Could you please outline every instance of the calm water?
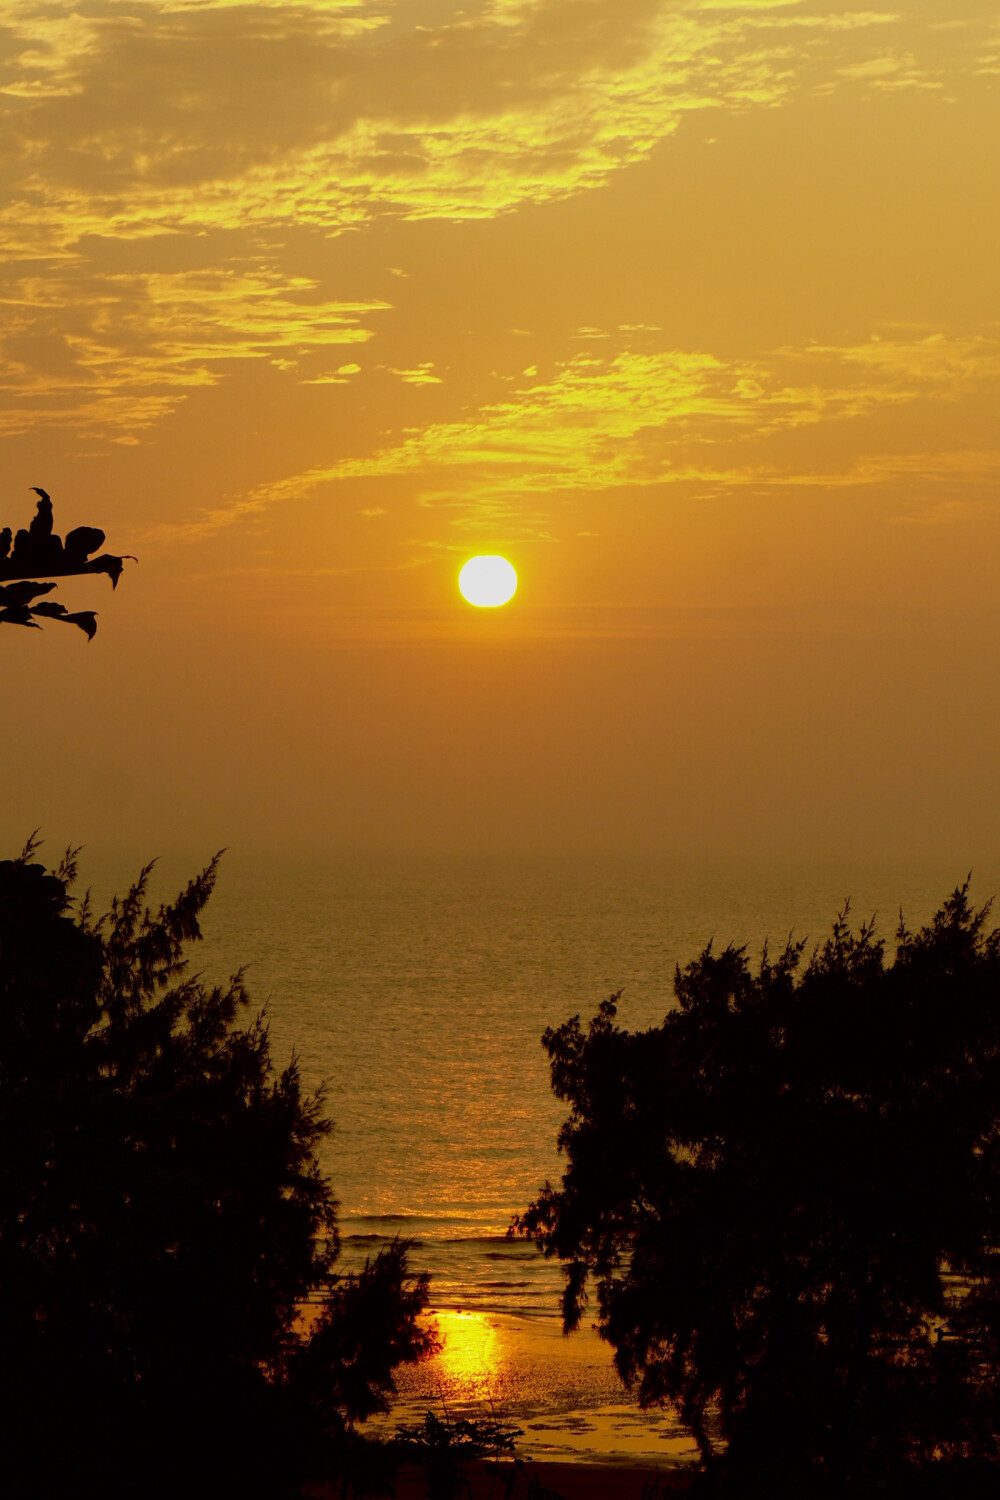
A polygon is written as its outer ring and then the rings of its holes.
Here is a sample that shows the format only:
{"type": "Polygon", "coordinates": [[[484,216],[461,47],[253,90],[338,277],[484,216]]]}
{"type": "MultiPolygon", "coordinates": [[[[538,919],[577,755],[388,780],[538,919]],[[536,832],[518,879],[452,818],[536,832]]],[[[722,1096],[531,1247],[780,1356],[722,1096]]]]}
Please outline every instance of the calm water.
{"type": "MultiPolygon", "coordinates": [[[[560,1167],[554,1143],[563,1108],[550,1094],[541,1032],[578,1011],[585,1017],[611,992],[622,988],[621,1021],[635,1028],[657,1023],[671,1003],[674,964],[692,958],[707,941],[781,944],[790,933],[819,940],[847,895],[859,918],[878,912],[890,937],[901,903],[912,926],[927,919],[964,870],[724,868],[665,862],[496,860],[254,862],[229,854],[204,922],[206,939],[196,965],[214,979],[245,963],[254,1000],[268,1005],[276,1060],[296,1049],[309,1084],[326,1081],[329,1113],[337,1123],[323,1156],[341,1200],[345,1266],[357,1263],[385,1237],[402,1232],[416,1241],[412,1261],[432,1275],[436,1307],[548,1317],[557,1313],[560,1274],[530,1247],[503,1238],[511,1218],[560,1167]]],[[[84,862],[83,874],[100,900],[127,883],[132,865],[84,862]]],[[[154,895],[172,894],[198,862],[163,861],[157,872],[154,895]]],[[[984,900],[996,887],[985,870],[975,879],[974,894],[984,900]]]]}

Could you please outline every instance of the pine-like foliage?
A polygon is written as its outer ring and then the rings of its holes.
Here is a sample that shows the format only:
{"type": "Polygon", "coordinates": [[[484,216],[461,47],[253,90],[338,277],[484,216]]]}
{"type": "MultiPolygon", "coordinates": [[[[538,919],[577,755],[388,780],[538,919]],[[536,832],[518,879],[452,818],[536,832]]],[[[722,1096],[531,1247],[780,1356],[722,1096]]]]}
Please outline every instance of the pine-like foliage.
{"type": "Polygon", "coordinates": [[[184,946],[200,938],[199,917],[213,888],[215,860],[172,903],[150,912],[145,901],[149,868],[100,921],[71,901],[72,856],[53,875],[33,861],[31,844],[19,859],[0,863],[0,1329],[6,1391],[0,1406],[0,1490],[6,1494],[54,1495],[62,1485],[97,1481],[103,1495],[234,1494],[274,1497],[296,1492],[303,1478],[335,1468],[353,1422],[385,1408],[393,1390],[392,1367],[420,1356],[429,1343],[415,1322],[426,1301],[426,1281],[408,1277],[404,1246],[395,1246],[356,1277],[337,1277],[336,1202],[315,1152],[327,1130],[320,1096],[303,1094],[297,1062],[274,1069],[264,1017],[240,1024],[248,1003],[241,973],[223,987],[210,986],[185,966],[184,946]],[[299,1315],[307,1297],[322,1304],[307,1325],[299,1315]]]}
{"type": "Polygon", "coordinates": [[[615,996],[584,1030],[577,1017],[545,1036],[555,1091],[572,1109],[559,1140],[569,1160],[560,1187],[546,1186],[517,1226],[566,1264],[565,1323],[571,1329],[583,1314],[589,1281],[596,1284],[598,1321],[622,1375],[646,1404],[674,1403],[699,1443],[712,1488],[739,1496],[970,1493],[998,1459],[1000,1356],[1000,943],[962,887],[915,936],[900,926],[891,963],[870,925],[852,934],[844,913],[804,969],[799,944],[751,969],[744,949],[707,950],[675,977],[676,1004],[659,1027],[632,1034],[617,1027],[615,996]]]}

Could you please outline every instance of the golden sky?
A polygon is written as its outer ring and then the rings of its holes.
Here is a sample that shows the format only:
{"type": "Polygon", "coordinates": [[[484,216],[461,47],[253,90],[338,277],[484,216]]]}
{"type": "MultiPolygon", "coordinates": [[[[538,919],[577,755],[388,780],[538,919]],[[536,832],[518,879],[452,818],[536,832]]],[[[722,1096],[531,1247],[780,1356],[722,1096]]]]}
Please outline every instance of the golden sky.
{"type": "Polygon", "coordinates": [[[1000,6],[996,0],[924,0],[873,8],[808,0],[385,0],[274,3],[0,0],[2,524],[26,525],[36,483],[52,492],[57,526],[102,525],[114,550],[139,554],[113,597],[102,579],[61,586],[59,598],[101,611],[95,642],[59,628],[1,634],[9,722],[4,828],[9,843],[40,822],[51,840],[120,838],[152,853],[165,842],[402,847],[562,847],[933,853],[966,861],[1000,834],[996,783],[1000,438],[1000,6]],[[504,552],[522,580],[514,604],[483,616],[460,603],[457,570],[474,551],[504,552]]]}

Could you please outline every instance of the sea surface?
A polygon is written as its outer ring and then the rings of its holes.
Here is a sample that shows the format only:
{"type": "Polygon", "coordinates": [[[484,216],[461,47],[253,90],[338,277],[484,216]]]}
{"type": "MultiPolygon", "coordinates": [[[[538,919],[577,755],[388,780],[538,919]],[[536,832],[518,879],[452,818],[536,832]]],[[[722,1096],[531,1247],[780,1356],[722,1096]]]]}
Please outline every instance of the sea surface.
{"type": "MultiPolygon", "coordinates": [[[[193,966],[216,980],[243,965],[255,1006],[266,1005],[276,1063],[296,1053],[308,1087],[323,1086],[335,1129],[321,1156],[339,1194],[344,1269],[351,1269],[396,1234],[410,1239],[413,1268],[428,1271],[446,1348],[441,1360],[403,1381],[405,1415],[436,1399],[461,1409],[489,1403],[526,1425],[525,1452],[564,1457],[683,1453],[685,1441],[663,1416],[641,1417],[616,1381],[607,1348],[589,1331],[564,1341],[557,1323],[561,1273],[529,1244],[506,1237],[511,1218],[561,1172],[555,1137],[566,1110],[551,1094],[541,1034],[578,1012],[585,1021],[603,998],[621,990],[620,1021],[631,1029],[657,1025],[673,1004],[674,966],[692,960],[708,942],[746,944],[752,957],[793,937],[819,943],[848,898],[857,920],[875,917],[890,946],[901,906],[911,928],[927,920],[967,871],[948,867],[721,865],[678,860],[465,858],[385,859],[224,856],[193,966]]],[[[134,876],[134,863],[82,857],[81,874],[99,905],[134,876]]],[[[162,860],[150,885],[155,899],[174,894],[200,861],[162,860]]],[[[981,902],[1000,887],[1000,870],[977,873],[971,893],[981,902]]]]}

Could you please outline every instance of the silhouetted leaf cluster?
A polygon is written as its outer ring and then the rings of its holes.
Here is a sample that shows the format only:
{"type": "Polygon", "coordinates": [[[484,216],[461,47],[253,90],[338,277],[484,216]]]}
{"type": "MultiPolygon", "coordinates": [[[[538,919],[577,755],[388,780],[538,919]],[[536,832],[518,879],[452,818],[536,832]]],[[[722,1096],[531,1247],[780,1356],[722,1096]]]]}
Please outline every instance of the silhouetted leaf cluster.
{"type": "Polygon", "coordinates": [[[10,527],[0,529],[0,621],[39,629],[39,619],[52,619],[76,625],[92,639],[96,631],[96,612],[90,611],[68,612],[64,606],[53,601],[34,602],[57,588],[55,583],[37,581],[44,577],[103,573],[109,576],[115,588],[123,570],[124,558],[110,554],[91,556],[105,542],[105,533],[97,528],[78,527],[67,534],[65,542],[53,532],[53,513],[50,497],[44,490],[35,488],[39,497],[35,515],[27,530],[19,530],[13,538],[10,527]]]}
{"type": "MultiPolygon", "coordinates": [[[[394,1447],[401,1457],[424,1469],[428,1500],[454,1500],[463,1493],[471,1493],[471,1487],[464,1473],[464,1464],[485,1458],[498,1465],[505,1458],[513,1460],[515,1442],[523,1430],[495,1417],[438,1417],[432,1410],[427,1410],[420,1425],[398,1426],[394,1447]]],[[[503,1470],[503,1493],[508,1496],[512,1494],[520,1470],[512,1461],[503,1470]]]]}
{"type": "Polygon", "coordinates": [[[352,1424],[389,1407],[395,1365],[418,1358],[432,1343],[415,1322],[427,1299],[426,1278],[410,1279],[402,1242],[375,1257],[358,1276],[337,1276],[336,1203],[314,1153],[327,1130],[320,1096],[303,1094],[297,1063],[274,1069],[264,1017],[240,1024],[247,1000],[241,973],[223,987],[211,987],[185,966],[184,946],[200,937],[199,918],[217,874],[215,860],[171,903],[151,912],[145,903],[149,868],[102,920],[71,904],[72,856],[53,874],[34,861],[31,844],[18,860],[0,862],[0,1333],[6,1392],[0,1407],[0,1492],[47,1497],[98,1482],[101,1496],[236,1495],[276,1497],[295,1492],[308,1475],[335,1471],[351,1448],[352,1424]],[[316,1317],[304,1323],[300,1310],[308,1298],[316,1317]]]}
{"type": "Polygon", "coordinates": [[[645,1404],[674,1403],[698,1442],[711,1487],[721,1493],[782,1495],[966,1493],[997,1479],[1000,1371],[1000,939],[970,905],[966,884],[917,935],[900,926],[891,963],[871,925],[852,934],[844,911],[827,942],[802,967],[802,945],[791,944],[753,972],[742,948],[706,952],[675,975],[676,1006],[657,1028],[631,1034],[617,1026],[615,995],[583,1030],[578,1017],[545,1034],[554,1090],[572,1109],[559,1137],[569,1161],[560,1187],[547,1186],[515,1226],[566,1265],[565,1326],[578,1324],[594,1280],[599,1329],[613,1346],[617,1368],[645,1404]]]}

